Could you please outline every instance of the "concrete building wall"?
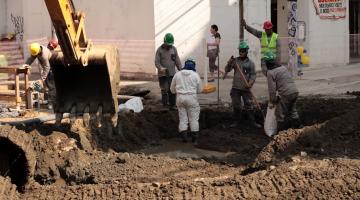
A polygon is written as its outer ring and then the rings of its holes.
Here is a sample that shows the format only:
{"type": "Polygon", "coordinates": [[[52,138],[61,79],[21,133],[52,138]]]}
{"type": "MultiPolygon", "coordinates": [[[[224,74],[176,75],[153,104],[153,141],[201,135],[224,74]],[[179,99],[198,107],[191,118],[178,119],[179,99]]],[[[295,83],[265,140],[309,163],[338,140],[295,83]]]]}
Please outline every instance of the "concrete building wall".
{"type": "MultiPolygon", "coordinates": [[[[207,66],[207,59],[205,56],[206,50],[205,41],[210,35],[209,29],[212,24],[218,25],[221,36],[220,57],[220,67],[223,69],[231,55],[238,56],[238,52],[237,48],[239,41],[239,7],[238,0],[177,0],[169,1],[155,0],[155,34],[156,48],[162,44],[164,35],[168,32],[173,33],[175,38],[175,45],[178,49],[182,63],[187,57],[191,57],[197,61],[200,74],[203,74],[204,66],[207,66]]],[[[244,4],[244,16],[247,20],[249,25],[260,28],[264,20],[270,18],[270,0],[259,0],[255,1],[249,0],[245,0],[244,4]]],[[[250,44],[251,48],[250,53],[250,57],[254,59],[258,67],[260,66],[260,59],[258,51],[260,46],[258,39],[246,33],[245,38],[250,44]]]]}
{"type": "Polygon", "coordinates": [[[0,0],[0,37],[1,35],[6,33],[6,23],[7,25],[6,16],[6,0],[0,0]]]}
{"type": "Polygon", "coordinates": [[[333,20],[331,19],[321,19],[316,13],[315,8],[312,1],[299,1],[299,8],[301,15],[300,19],[304,20],[306,24],[306,36],[305,47],[308,51],[311,60],[310,63],[313,66],[324,64],[345,64],[349,63],[349,16],[348,9],[349,4],[348,0],[345,0],[346,4],[347,11],[346,18],[333,20]]]}
{"type": "MultiPolygon", "coordinates": [[[[111,44],[118,46],[120,54],[121,71],[132,73],[136,72],[147,73],[155,73],[153,67],[154,47],[154,5],[152,0],[104,0],[100,2],[95,0],[73,0],[75,5],[76,9],[84,11],[86,15],[85,24],[85,28],[89,39],[93,41],[95,45],[111,44]]],[[[10,1],[18,1],[23,3],[23,15],[25,19],[24,32],[24,49],[31,42],[38,41],[42,43],[46,43],[46,39],[51,39],[51,21],[44,1],[12,0],[10,1]]],[[[22,8],[18,7],[17,9],[21,14],[22,8]]],[[[27,51],[23,52],[27,57],[27,51]]]]}
{"type": "MultiPolygon", "coordinates": [[[[263,25],[264,21],[269,20],[271,20],[271,0],[259,0],[255,1],[251,0],[245,0],[244,3],[244,7],[245,11],[244,13],[244,17],[246,20],[247,24],[259,30],[263,30],[263,25]]],[[[256,65],[256,69],[259,70],[261,69],[260,64],[261,55],[260,52],[261,47],[260,44],[260,40],[252,35],[246,31],[245,32],[245,40],[249,41],[250,46],[249,57],[254,61],[256,65]]]]}
{"type": "MultiPolygon", "coordinates": [[[[21,28],[23,25],[21,21],[24,19],[23,11],[22,4],[23,6],[22,0],[5,0],[4,5],[5,3],[6,10],[5,14],[6,24],[5,29],[5,33],[13,33],[20,32],[21,28]]],[[[19,35],[16,36],[19,38],[19,35]]]]}
{"type": "Polygon", "coordinates": [[[86,29],[89,38],[93,39],[95,44],[114,44],[119,47],[121,67],[121,72],[134,73],[155,73],[153,61],[155,45],[154,42],[154,4],[152,0],[104,0],[100,5],[98,0],[75,0],[75,5],[77,9],[85,11],[86,15],[86,29]]]}

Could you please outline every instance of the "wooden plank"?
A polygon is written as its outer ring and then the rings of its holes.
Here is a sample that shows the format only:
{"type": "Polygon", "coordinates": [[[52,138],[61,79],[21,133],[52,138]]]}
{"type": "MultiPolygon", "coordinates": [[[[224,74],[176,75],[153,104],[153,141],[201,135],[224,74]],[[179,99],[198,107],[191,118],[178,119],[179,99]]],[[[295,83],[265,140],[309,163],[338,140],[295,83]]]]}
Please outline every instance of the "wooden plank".
{"type": "Polygon", "coordinates": [[[29,86],[29,76],[27,72],[25,75],[25,93],[26,107],[27,109],[31,109],[32,107],[30,99],[31,99],[31,92],[29,86]]]}
{"type": "Polygon", "coordinates": [[[0,73],[5,73],[16,74],[17,73],[17,69],[15,68],[0,67],[0,73]]]}
{"type": "Polygon", "coordinates": [[[19,109],[20,109],[20,105],[21,101],[20,92],[19,80],[19,76],[20,75],[16,74],[15,79],[15,91],[16,101],[15,99],[16,103],[16,108],[19,109]]]}

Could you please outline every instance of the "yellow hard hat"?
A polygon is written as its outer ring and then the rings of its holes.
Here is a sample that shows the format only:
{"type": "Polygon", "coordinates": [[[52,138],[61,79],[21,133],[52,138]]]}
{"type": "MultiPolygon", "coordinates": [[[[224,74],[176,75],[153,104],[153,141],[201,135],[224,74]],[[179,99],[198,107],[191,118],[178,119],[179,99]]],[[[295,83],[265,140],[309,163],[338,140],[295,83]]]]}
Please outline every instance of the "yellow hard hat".
{"type": "Polygon", "coordinates": [[[40,44],[38,43],[31,43],[30,46],[29,51],[30,49],[30,53],[32,56],[36,56],[40,53],[41,49],[40,44]]]}

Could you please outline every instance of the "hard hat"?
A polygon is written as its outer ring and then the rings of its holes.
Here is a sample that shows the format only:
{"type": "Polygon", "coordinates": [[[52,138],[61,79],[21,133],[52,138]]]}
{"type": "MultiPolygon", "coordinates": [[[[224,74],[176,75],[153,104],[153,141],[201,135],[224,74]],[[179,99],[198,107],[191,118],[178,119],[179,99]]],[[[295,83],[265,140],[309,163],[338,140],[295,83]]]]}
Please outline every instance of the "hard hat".
{"type": "Polygon", "coordinates": [[[268,30],[273,28],[273,25],[271,21],[265,21],[263,27],[263,29],[268,30]]]}
{"type": "Polygon", "coordinates": [[[30,53],[32,56],[36,56],[40,53],[41,49],[40,44],[38,43],[31,43],[30,46],[29,51],[30,49],[30,53]]]}
{"type": "Polygon", "coordinates": [[[174,38],[172,34],[171,33],[167,33],[164,38],[164,43],[168,44],[169,45],[173,45],[174,43],[174,38]]]}
{"type": "Polygon", "coordinates": [[[48,46],[49,47],[51,47],[53,49],[57,48],[58,44],[58,41],[55,39],[53,39],[49,41],[48,46]]]}
{"type": "Polygon", "coordinates": [[[183,69],[196,71],[195,67],[196,69],[196,62],[192,59],[190,58],[186,60],[185,63],[184,67],[183,69]]]}
{"type": "Polygon", "coordinates": [[[244,41],[243,41],[239,43],[238,49],[249,49],[249,45],[244,41]]]}
{"type": "Polygon", "coordinates": [[[270,61],[275,60],[275,57],[274,53],[270,52],[272,51],[269,51],[265,52],[265,53],[263,57],[264,60],[266,61],[270,61]]]}

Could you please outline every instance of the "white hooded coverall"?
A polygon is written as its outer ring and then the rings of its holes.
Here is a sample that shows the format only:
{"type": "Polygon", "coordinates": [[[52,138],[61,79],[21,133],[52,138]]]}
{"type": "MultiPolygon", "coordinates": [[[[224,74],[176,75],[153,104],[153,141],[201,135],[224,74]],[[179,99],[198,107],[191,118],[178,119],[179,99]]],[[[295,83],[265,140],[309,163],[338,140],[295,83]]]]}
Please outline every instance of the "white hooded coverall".
{"type": "Polygon", "coordinates": [[[197,93],[200,93],[202,90],[201,84],[201,80],[198,74],[191,70],[182,70],[177,72],[173,78],[170,89],[172,93],[176,94],[176,104],[178,109],[179,117],[179,132],[186,131],[188,130],[188,124],[190,124],[190,130],[193,132],[199,132],[199,123],[198,123],[200,112],[200,108],[197,97],[197,93]]]}

